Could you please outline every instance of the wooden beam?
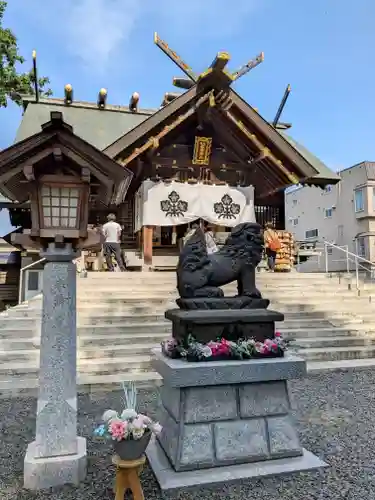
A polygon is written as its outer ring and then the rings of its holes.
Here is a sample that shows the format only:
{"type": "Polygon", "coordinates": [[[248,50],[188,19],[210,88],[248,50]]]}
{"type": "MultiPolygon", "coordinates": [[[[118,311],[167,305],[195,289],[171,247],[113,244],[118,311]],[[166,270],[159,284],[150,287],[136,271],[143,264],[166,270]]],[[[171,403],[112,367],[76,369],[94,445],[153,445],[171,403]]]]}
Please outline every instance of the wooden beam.
{"type": "Polygon", "coordinates": [[[244,168],[244,162],[237,162],[233,163],[228,161],[223,158],[219,158],[211,159],[209,165],[200,166],[192,163],[192,157],[178,157],[180,158],[175,159],[168,157],[157,157],[153,160],[153,164],[159,168],[171,168],[176,166],[180,169],[184,169],[195,168],[199,170],[203,168],[221,168],[225,164],[229,168],[236,169],[236,170],[244,168]]]}
{"type": "MultiPolygon", "coordinates": [[[[253,152],[249,152],[247,148],[243,142],[241,142],[238,136],[234,135],[228,127],[225,128],[222,122],[223,116],[217,111],[214,112],[215,118],[212,123],[214,127],[217,131],[218,135],[222,137],[222,142],[227,145],[230,150],[244,163],[244,167],[250,165],[254,154],[253,152]]],[[[275,184],[275,175],[277,178],[277,172],[271,171],[266,164],[261,163],[261,173],[269,187],[269,189],[275,189],[275,184]]]]}
{"type": "Polygon", "coordinates": [[[198,77],[193,71],[190,66],[185,63],[178,54],[169,47],[167,43],[160,38],[155,31],[154,38],[154,42],[179,68],[194,82],[196,82],[198,77]]]}
{"type": "MultiPolygon", "coordinates": [[[[250,132],[241,120],[237,119],[230,111],[223,111],[225,114],[236,126],[256,147],[260,152],[265,149],[265,145],[258,139],[256,135],[250,132]]],[[[297,184],[300,179],[293,173],[288,170],[284,165],[282,161],[277,158],[268,149],[267,156],[277,168],[283,172],[283,173],[292,184],[297,184]]]]}
{"type": "Polygon", "coordinates": [[[230,92],[233,103],[236,107],[253,126],[259,131],[261,135],[268,138],[275,146],[275,148],[279,150],[283,157],[287,158],[301,173],[301,179],[317,176],[319,173],[305,158],[282,137],[272,125],[262,118],[262,116],[255,111],[231,88],[230,92]]]}
{"type": "Polygon", "coordinates": [[[113,181],[106,175],[101,171],[94,165],[80,155],[74,151],[65,146],[61,146],[61,150],[63,154],[82,169],[85,168],[92,172],[98,179],[100,182],[108,187],[113,186],[113,181]]]}
{"type": "Polygon", "coordinates": [[[153,251],[153,227],[151,226],[144,226],[143,229],[143,252],[144,264],[150,266],[152,265],[153,251]]]}
{"type": "Polygon", "coordinates": [[[57,147],[54,147],[53,150],[53,155],[55,162],[60,163],[62,162],[63,158],[62,152],[61,148],[57,147]]]}
{"type": "Polygon", "coordinates": [[[213,71],[223,71],[225,67],[228,63],[230,61],[230,57],[229,53],[225,52],[219,52],[216,56],[211,65],[210,68],[213,71]]]}
{"type": "Polygon", "coordinates": [[[128,148],[133,145],[142,138],[147,136],[152,133],[153,129],[179,111],[196,97],[201,96],[206,90],[199,88],[195,84],[195,86],[167,105],[151,116],[139,125],[118,139],[108,147],[104,149],[104,153],[111,158],[115,158],[117,157],[128,148]]]}
{"type": "Polygon", "coordinates": [[[86,183],[90,183],[90,179],[91,175],[90,170],[88,167],[81,167],[81,177],[82,181],[86,183]]]}
{"type": "Polygon", "coordinates": [[[25,177],[29,182],[31,181],[35,181],[34,169],[33,165],[26,165],[25,167],[24,165],[23,172],[25,177]]]}
{"type": "Polygon", "coordinates": [[[190,108],[187,112],[177,117],[170,125],[166,125],[158,134],[151,138],[147,141],[140,147],[135,149],[128,157],[122,159],[118,162],[123,166],[127,166],[132,161],[145,152],[151,148],[155,146],[156,141],[160,142],[159,141],[170,133],[174,129],[182,123],[188,118],[193,115],[202,104],[208,100],[208,93],[202,97],[198,99],[194,106],[190,108]]]}
{"type": "Polygon", "coordinates": [[[251,70],[257,66],[264,61],[264,54],[262,51],[257,57],[251,60],[247,63],[244,65],[238,70],[232,74],[233,81],[237,80],[246,74],[251,70]]]}
{"type": "Polygon", "coordinates": [[[10,179],[16,175],[24,170],[24,167],[32,166],[39,162],[45,158],[52,154],[52,148],[47,148],[35,154],[25,160],[25,161],[18,163],[16,167],[11,168],[6,172],[2,173],[0,172],[0,183],[3,184],[7,183],[10,179]]]}
{"type": "Polygon", "coordinates": [[[276,128],[284,108],[288,98],[291,90],[291,85],[290,87],[289,83],[284,93],[283,97],[276,114],[272,124],[273,127],[276,128]]]}

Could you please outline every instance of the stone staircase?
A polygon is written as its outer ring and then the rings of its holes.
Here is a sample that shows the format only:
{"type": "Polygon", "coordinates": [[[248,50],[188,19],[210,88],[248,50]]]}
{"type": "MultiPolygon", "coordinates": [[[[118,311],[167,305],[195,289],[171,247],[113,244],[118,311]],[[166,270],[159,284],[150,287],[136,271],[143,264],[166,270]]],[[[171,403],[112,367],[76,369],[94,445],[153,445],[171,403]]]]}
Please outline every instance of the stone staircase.
{"type": "MultiPolygon", "coordinates": [[[[89,273],[87,278],[77,278],[78,294],[78,384],[87,390],[105,390],[122,381],[133,380],[141,387],[156,383],[158,376],[150,370],[151,350],[170,334],[171,324],[164,319],[164,310],[176,306],[175,272],[132,272],[128,273],[89,273]]],[[[359,295],[348,288],[350,281],[319,274],[296,273],[282,274],[259,273],[257,277],[258,286],[264,296],[271,300],[270,308],[285,313],[285,321],[277,326],[287,339],[292,340],[291,348],[307,359],[309,370],[317,370],[375,364],[375,307],[371,300],[373,290],[370,286],[359,295]]],[[[41,308],[41,297],[36,298],[0,314],[0,393],[29,391],[37,388],[39,355],[41,308]]],[[[226,294],[236,294],[235,284],[225,287],[226,294]]]]}

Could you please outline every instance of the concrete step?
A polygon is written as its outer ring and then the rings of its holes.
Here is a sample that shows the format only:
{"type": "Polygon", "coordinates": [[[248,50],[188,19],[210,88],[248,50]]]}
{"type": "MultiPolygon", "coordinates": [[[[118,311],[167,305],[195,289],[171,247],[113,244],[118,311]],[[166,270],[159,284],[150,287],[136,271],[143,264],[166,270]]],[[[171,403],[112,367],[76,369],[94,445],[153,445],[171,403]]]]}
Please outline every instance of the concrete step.
{"type": "Polygon", "coordinates": [[[354,346],[349,348],[347,347],[336,347],[316,348],[296,349],[296,352],[308,361],[336,361],[352,359],[373,358],[375,357],[375,345],[371,345],[367,346],[354,346]]]}
{"type": "MultiPolygon", "coordinates": [[[[277,310],[285,314],[286,312],[291,313],[307,313],[315,311],[320,311],[322,315],[325,313],[329,315],[333,311],[337,314],[350,311],[350,314],[359,315],[367,309],[369,305],[358,303],[360,304],[342,301],[335,301],[307,302],[302,299],[300,303],[291,303],[271,302],[269,309],[277,310]]],[[[375,309],[374,314],[375,316],[375,309]]]]}
{"type": "MultiPolygon", "coordinates": [[[[78,359],[77,365],[77,369],[80,374],[104,374],[127,373],[138,373],[150,370],[151,353],[150,355],[128,356],[116,357],[116,359],[109,357],[100,356],[100,358],[78,359]]],[[[0,375],[4,376],[5,375],[37,373],[39,370],[38,356],[33,361],[23,362],[20,361],[16,362],[11,361],[0,363],[0,375]]]]}
{"type": "MultiPolygon", "coordinates": [[[[115,357],[138,356],[150,356],[152,349],[160,346],[160,342],[149,341],[146,343],[138,343],[138,339],[130,339],[133,341],[128,343],[120,341],[118,343],[104,344],[87,344],[79,348],[77,353],[78,363],[84,364],[86,360],[100,360],[104,357],[113,359],[115,357]]],[[[20,361],[39,364],[39,354],[40,352],[38,348],[32,349],[21,349],[9,351],[10,350],[0,350],[0,365],[12,362],[16,364],[20,361]]]]}
{"type": "Polygon", "coordinates": [[[79,351],[80,353],[85,350],[98,347],[106,346],[110,343],[111,346],[124,345],[144,345],[148,346],[153,345],[158,345],[169,336],[168,333],[143,332],[139,332],[135,335],[128,334],[124,335],[122,331],[115,333],[101,332],[104,334],[92,335],[79,335],[78,338],[79,351]]]}
{"type": "Polygon", "coordinates": [[[12,352],[18,350],[26,350],[31,349],[38,348],[40,341],[40,337],[35,336],[35,337],[24,338],[20,338],[13,336],[8,337],[0,339],[0,350],[5,351],[10,351],[12,352]]]}
{"type": "Polygon", "coordinates": [[[371,347],[375,346],[375,331],[372,337],[366,336],[353,336],[349,331],[347,335],[333,335],[338,332],[332,332],[332,335],[320,336],[321,332],[316,332],[317,336],[307,338],[295,337],[293,341],[292,348],[297,350],[315,348],[323,349],[340,347],[341,348],[347,348],[349,351],[352,347],[363,346],[367,346],[371,347]]]}
{"type": "Polygon", "coordinates": [[[316,328],[304,329],[299,328],[291,329],[292,328],[284,329],[279,329],[285,339],[292,340],[293,342],[293,346],[299,341],[311,342],[316,338],[322,339],[323,338],[332,338],[339,337],[343,339],[350,337],[366,337],[369,339],[375,338],[375,328],[371,331],[366,328],[366,329],[357,328],[358,324],[355,327],[349,328],[347,326],[341,327],[316,328]]]}
{"type": "Polygon", "coordinates": [[[160,347],[160,343],[150,342],[146,344],[138,344],[138,339],[134,339],[133,343],[127,344],[122,342],[117,344],[96,346],[92,345],[91,347],[85,346],[80,348],[79,353],[79,358],[82,363],[87,359],[97,359],[102,356],[107,358],[124,357],[134,355],[134,356],[143,355],[151,355],[152,349],[160,347]]]}

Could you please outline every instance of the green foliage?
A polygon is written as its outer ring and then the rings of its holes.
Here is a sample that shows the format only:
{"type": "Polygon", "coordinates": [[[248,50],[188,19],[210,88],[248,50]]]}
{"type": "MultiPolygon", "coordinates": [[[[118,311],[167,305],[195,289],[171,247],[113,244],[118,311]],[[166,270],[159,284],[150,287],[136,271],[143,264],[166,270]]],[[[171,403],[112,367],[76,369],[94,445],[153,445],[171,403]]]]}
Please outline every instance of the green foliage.
{"type": "MultiPolygon", "coordinates": [[[[17,39],[11,30],[3,27],[3,18],[7,5],[7,1],[0,1],[0,107],[7,107],[7,100],[12,93],[17,94],[35,95],[35,79],[32,69],[27,72],[18,72],[17,66],[24,63],[25,59],[20,55],[17,42],[17,39]]],[[[44,88],[50,83],[48,77],[38,78],[39,95],[47,96],[52,95],[51,89],[44,88]]],[[[14,98],[15,102],[21,104],[20,99],[14,98]]]]}

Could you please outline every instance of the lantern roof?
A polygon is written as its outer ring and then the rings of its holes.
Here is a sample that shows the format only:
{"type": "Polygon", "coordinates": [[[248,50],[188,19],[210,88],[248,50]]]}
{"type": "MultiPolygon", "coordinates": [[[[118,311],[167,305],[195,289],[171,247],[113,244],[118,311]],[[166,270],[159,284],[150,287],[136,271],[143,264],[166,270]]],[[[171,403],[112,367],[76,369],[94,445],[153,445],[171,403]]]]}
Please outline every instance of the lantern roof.
{"type": "Polygon", "coordinates": [[[100,201],[106,205],[113,203],[118,204],[123,202],[134,174],[128,169],[120,165],[94,146],[75,134],[72,126],[64,121],[63,113],[58,111],[51,111],[50,120],[42,125],[41,131],[19,142],[0,152],[0,193],[11,200],[21,203],[27,201],[29,195],[25,185],[27,181],[27,172],[30,167],[38,168],[41,164],[49,169],[59,160],[60,165],[68,164],[71,168],[80,170],[87,169],[100,185],[99,194],[100,201]]]}

